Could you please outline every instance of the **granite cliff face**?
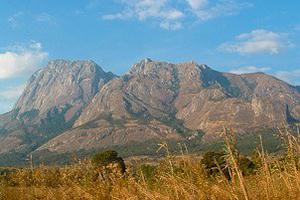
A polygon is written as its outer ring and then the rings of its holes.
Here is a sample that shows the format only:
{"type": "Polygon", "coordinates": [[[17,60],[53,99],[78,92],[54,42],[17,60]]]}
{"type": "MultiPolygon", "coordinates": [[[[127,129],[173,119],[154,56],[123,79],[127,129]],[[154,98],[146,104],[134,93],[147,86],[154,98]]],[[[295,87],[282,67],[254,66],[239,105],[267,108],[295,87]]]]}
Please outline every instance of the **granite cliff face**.
{"type": "MultiPolygon", "coordinates": [[[[105,73],[94,62],[74,62],[60,61],[50,62],[47,67],[33,75],[24,93],[20,98],[14,110],[10,113],[0,116],[0,134],[5,144],[0,142],[0,153],[8,149],[11,150],[26,144],[22,139],[14,140],[15,135],[21,135],[18,131],[24,130],[16,127],[23,126],[26,130],[22,134],[25,138],[29,135],[43,135],[43,140],[35,146],[35,152],[49,151],[59,153],[102,148],[117,145],[128,145],[153,140],[188,140],[203,136],[203,141],[210,141],[219,137],[219,133],[223,127],[233,128],[240,133],[252,132],[264,128],[274,128],[291,123],[300,122],[300,98],[299,87],[295,87],[273,77],[262,73],[246,74],[239,75],[218,72],[205,65],[200,65],[194,62],[190,62],[175,64],[144,59],[133,66],[125,75],[117,77],[110,73],[105,73]],[[7,120],[9,116],[16,120],[7,120]],[[5,128],[10,123],[10,129],[5,128]]],[[[32,142],[36,138],[30,137],[32,142]]]]}
{"type": "Polygon", "coordinates": [[[102,87],[106,83],[115,76],[111,73],[105,73],[98,65],[91,61],[76,61],[56,60],[48,63],[48,65],[35,73],[30,79],[23,93],[16,104],[14,108],[10,113],[0,116],[0,125],[2,132],[0,135],[0,153],[8,152],[14,149],[14,151],[25,148],[34,148],[71,127],[80,114],[82,110],[102,87]]]}
{"type": "Polygon", "coordinates": [[[66,132],[42,146],[38,149],[58,152],[73,151],[79,147],[84,149],[104,147],[114,145],[121,145],[145,141],[153,138],[184,140],[204,132],[204,140],[209,141],[219,137],[219,134],[223,127],[233,128],[240,133],[252,132],[264,127],[273,128],[296,121],[300,119],[300,94],[294,87],[271,76],[262,73],[238,75],[217,72],[205,65],[200,65],[193,62],[174,64],[163,62],[156,62],[146,58],[133,66],[128,73],[107,83],[91,101],[74,124],[73,129],[66,132]]]}
{"type": "Polygon", "coordinates": [[[22,118],[27,117],[28,112],[33,114],[29,116],[30,120],[35,117],[39,120],[50,112],[55,112],[60,113],[64,112],[64,116],[67,121],[71,120],[87,104],[101,88],[104,84],[113,78],[113,74],[104,72],[97,64],[91,61],[74,61],[74,62],[62,60],[50,61],[48,66],[38,71],[32,76],[23,93],[17,103],[14,109],[17,111],[17,118],[21,119],[22,118]]]}

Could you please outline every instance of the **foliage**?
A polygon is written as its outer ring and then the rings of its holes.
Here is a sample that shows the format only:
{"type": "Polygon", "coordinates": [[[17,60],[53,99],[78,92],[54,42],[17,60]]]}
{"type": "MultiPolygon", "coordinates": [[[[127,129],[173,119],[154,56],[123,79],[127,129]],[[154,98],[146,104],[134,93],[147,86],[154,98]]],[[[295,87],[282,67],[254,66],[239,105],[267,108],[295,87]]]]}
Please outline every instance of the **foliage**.
{"type": "Polygon", "coordinates": [[[228,171],[227,169],[226,171],[226,164],[225,153],[219,152],[208,152],[206,153],[205,153],[201,162],[204,166],[209,175],[216,175],[220,173],[220,169],[222,172],[227,177],[229,176],[228,171]]]}
{"type": "MultiPolygon", "coordinates": [[[[209,175],[220,175],[220,171],[221,169],[223,175],[225,175],[225,177],[229,178],[229,172],[227,168],[226,155],[224,152],[209,152],[205,153],[201,162],[204,166],[209,175]]],[[[255,173],[256,169],[256,165],[248,158],[242,155],[241,154],[238,158],[238,164],[240,169],[244,176],[245,175],[250,175],[255,173]]]]}
{"type": "Polygon", "coordinates": [[[122,173],[125,173],[126,168],[124,160],[120,157],[119,157],[117,152],[113,150],[109,150],[102,152],[98,153],[93,156],[92,156],[91,160],[93,165],[96,166],[100,167],[104,166],[104,167],[114,163],[118,164],[121,169],[122,173]]]}
{"type": "Polygon", "coordinates": [[[238,161],[239,167],[241,170],[244,176],[245,175],[250,175],[255,173],[257,168],[254,162],[252,161],[248,158],[244,156],[240,156],[238,161]]]}
{"type": "Polygon", "coordinates": [[[251,158],[256,160],[254,162],[237,152],[237,157],[230,156],[230,152],[237,151],[231,148],[229,152],[209,152],[204,154],[202,158],[190,155],[181,154],[181,156],[169,155],[158,161],[156,165],[143,164],[139,165],[129,165],[127,170],[124,176],[115,176],[112,172],[103,180],[101,174],[96,166],[106,165],[119,159],[117,151],[107,151],[96,154],[91,160],[81,161],[71,166],[59,167],[50,167],[40,166],[33,169],[25,168],[12,169],[10,168],[0,170],[0,199],[60,199],[64,200],[71,199],[85,199],[89,200],[104,199],[150,199],[154,200],[167,199],[183,200],[194,199],[220,199],[220,200],[231,199],[298,199],[300,195],[300,172],[298,167],[300,154],[299,140],[290,136],[287,142],[287,150],[285,156],[281,158],[268,156],[261,146],[251,158]],[[220,174],[217,168],[229,169],[231,178],[227,179],[221,176],[206,176],[207,171],[220,174]],[[241,177],[238,177],[232,173],[242,171],[241,177]],[[254,170],[254,163],[258,163],[259,167],[254,170]],[[236,158],[238,165],[233,165],[236,158]],[[239,178],[242,182],[238,182],[239,178]]]}

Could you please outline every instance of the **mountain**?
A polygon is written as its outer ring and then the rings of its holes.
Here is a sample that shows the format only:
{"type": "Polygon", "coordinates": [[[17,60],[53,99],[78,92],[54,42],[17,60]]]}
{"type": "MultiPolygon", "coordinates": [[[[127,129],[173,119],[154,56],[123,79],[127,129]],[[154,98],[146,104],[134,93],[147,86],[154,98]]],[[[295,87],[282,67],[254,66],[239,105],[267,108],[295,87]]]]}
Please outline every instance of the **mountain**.
{"type": "Polygon", "coordinates": [[[87,149],[105,147],[115,145],[125,145],[155,139],[167,139],[184,140],[205,133],[203,140],[208,141],[218,138],[223,127],[230,127],[241,133],[250,132],[266,127],[273,128],[296,121],[300,119],[300,93],[292,86],[271,76],[261,73],[239,75],[217,72],[205,65],[200,65],[194,62],[175,64],[163,62],[156,62],[146,58],[133,66],[128,73],[107,83],[83,111],[71,130],[69,130],[40,147],[37,151],[44,150],[55,152],[61,152],[75,151],[79,149],[87,149]]]}
{"type": "Polygon", "coordinates": [[[224,127],[233,128],[239,133],[244,134],[254,132],[263,128],[274,128],[291,123],[297,123],[300,119],[300,96],[299,87],[292,86],[276,78],[262,73],[244,74],[240,75],[218,72],[205,65],[190,62],[175,64],[144,59],[132,66],[129,72],[119,77],[105,72],[93,62],[81,61],[73,62],[60,60],[49,63],[47,67],[33,75],[27,87],[12,112],[0,116],[0,152],[8,152],[29,144],[32,151],[37,154],[42,154],[46,152],[61,154],[68,152],[106,148],[113,146],[128,146],[145,142],[166,140],[175,141],[187,141],[197,138],[205,142],[213,141],[220,137],[220,132],[224,127]]]}
{"type": "Polygon", "coordinates": [[[0,153],[6,153],[12,151],[19,152],[26,151],[30,151],[36,148],[40,145],[64,131],[72,127],[74,123],[79,116],[82,110],[108,81],[116,76],[111,73],[106,73],[95,63],[91,61],[77,61],[55,60],[48,63],[48,65],[35,73],[30,79],[23,93],[12,111],[0,116],[0,153]]]}

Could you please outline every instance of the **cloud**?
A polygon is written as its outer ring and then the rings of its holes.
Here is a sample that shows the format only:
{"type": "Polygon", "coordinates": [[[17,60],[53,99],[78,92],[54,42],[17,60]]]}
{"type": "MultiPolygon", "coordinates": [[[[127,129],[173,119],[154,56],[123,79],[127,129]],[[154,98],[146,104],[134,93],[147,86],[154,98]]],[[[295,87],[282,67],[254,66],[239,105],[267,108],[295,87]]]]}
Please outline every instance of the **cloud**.
{"type": "Polygon", "coordinates": [[[54,21],[54,20],[53,16],[47,13],[42,13],[40,14],[39,14],[35,16],[35,20],[38,22],[44,22],[53,23],[54,21]]]}
{"type": "Polygon", "coordinates": [[[55,25],[56,23],[55,18],[51,15],[47,13],[31,14],[33,13],[19,11],[9,17],[8,18],[7,20],[9,24],[12,28],[19,28],[24,26],[27,21],[35,22],[40,23],[47,23],[51,25],[55,25]]]}
{"type": "Polygon", "coordinates": [[[1,90],[0,93],[0,100],[14,100],[20,96],[24,90],[25,86],[26,85],[18,85],[20,86],[10,87],[6,88],[1,90]]]}
{"type": "Polygon", "coordinates": [[[7,20],[11,27],[15,28],[20,26],[20,24],[19,20],[24,14],[24,12],[20,11],[16,13],[15,13],[7,19],[7,20]]]}
{"type": "Polygon", "coordinates": [[[287,34],[282,33],[278,33],[262,29],[257,29],[259,30],[254,30],[249,33],[244,33],[237,36],[233,42],[230,42],[222,44],[219,48],[221,50],[225,52],[245,54],[254,54],[263,53],[276,54],[280,53],[283,49],[288,48],[292,46],[292,44],[288,41],[287,34]]]}
{"type": "Polygon", "coordinates": [[[294,27],[295,32],[296,31],[300,31],[300,24],[296,25],[294,27]]]}
{"type": "Polygon", "coordinates": [[[159,21],[160,27],[165,29],[172,30],[176,30],[182,27],[180,20],[185,16],[183,12],[173,7],[169,4],[168,0],[130,0],[124,1],[122,1],[126,8],[122,11],[118,13],[105,15],[102,16],[102,19],[107,20],[115,20],[117,19],[124,20],[132,18],[136,18],[140,21],[145,21],[149,19],[155,19],[159,21]]]}
{"type": "Polygon", "coordinates": [[[244,66],[246,67],[242,67],[231,70],[230,73],[239,74],[253,73],[260,72],[265,72],[271,70],[271,68],[269,67],[264,67],[248,66],[244,66]]]}
{"type": "Polygon", "coordinates": [[[249,3],[240,3],[235,0],[219,0],[214,2],[210,0],[186,0],[192,10],[193,13],[197,16],[199,20],[204,21],[205,21],[219,17],[224,16],[228,16],[238,14],[242,9],[253,6],[249,3]]]}
{"type": "Polygon", "coordinates": [[[31,73],[34,71],[42,64],[48,59],[48,53],[43,51],[42,50],[42,44],[37,42],[31,42],[30,44],[23,46],[25,45],[15,45],[8,48],[5,52],[1,53],[0,54],[0,79],[7,79],[13,77],[20,76],[26,74],[31,73]]]}
{"type": "Polygon", "coordinates": [[[279,71],[274,73],[274,76],[278,77],[280,79],[288,82],[295,85],[300,85],[300,71],[298,68],[297,70],[285,71],[279,71]]]}
{"type": "Polygon", "coordinates": [[[269,74],[278,78],[293,85],[300,85],[300,69],[293,70],[287,71],[288,70],[277,71],[273,71],[272,73],[272,68],[270,67],[264,67],[250,66],[246,66],[244,67],[236,68],[229,71],[230,73],[239,74],[243,74],[261,72],[270,72],[269,74]]]}
{"type": "Polygon", "coordinates": [[[169,6],[167,0],[128,0],[126,1],[122,1],[122,3],[126,5],[126,9],[119,13],[106,15],[102,16],[102,18],[107,20],[120,19],[126,19],[132,17],[137,17],[140,21],[145,20],[149,18],[160,18],[166,20],[173,20],[181,18],[185,15],[180,11],[176,9],[169,6]]]}
{"type": "Polygon", "coordinates": [[[193,10],[197,10],[202,8],[206,6],[209,2],[208,0],[187,0],[187,2],[189,5],[193,10]]]}
{"type": "Polygon", "coordinates": [[[13,104],[9,101],[5,100],[1,100],[0,98],[0,114],[1,114],[11,111],[13,107],[13,104]]]}
{"type": "Polygon", "coordinates": [[[25,86],[25,83],[24,85],[20,85],[11,87],[2,88],[0,91],[0,114],[3,113],[10,111],[13,107],[14,104],[21,95],[24,90],[25,86]]]}
{"type": "Polygon", "coordinates": [[[160,27],[167,30],[178,30],[182,28],[182,24],[179,22],[172,22],[168,21],[164,21],[160,23],[160,27]]]}
{"type": "Polygon", "coordinates": [[[87,10],[96,8],[101,5],[101,2],[98,0],[89,0],[87,6],[86,4],[85,9],[87,9],[87,10]]]}
{"type": "Polygon", "coordinates": [[[169,30],[177,30],[183,28],[184,22],[187,22],[187,19],[195,20],[195,15],[197,20],[205,21],[222,16],[225,16],[237,14],[243,8],[251,6],[251,4],[247,3],[241,3],[236,0],[173,0],[175,1],[167,0],[118,0],[117,2],[121,3],[122,7],[121,11],[116,13],[102,15],[102,20],[121,20],[136,19],[140,21],[152,20],[156,20],[157,23],[161,28],[169,30]]]}

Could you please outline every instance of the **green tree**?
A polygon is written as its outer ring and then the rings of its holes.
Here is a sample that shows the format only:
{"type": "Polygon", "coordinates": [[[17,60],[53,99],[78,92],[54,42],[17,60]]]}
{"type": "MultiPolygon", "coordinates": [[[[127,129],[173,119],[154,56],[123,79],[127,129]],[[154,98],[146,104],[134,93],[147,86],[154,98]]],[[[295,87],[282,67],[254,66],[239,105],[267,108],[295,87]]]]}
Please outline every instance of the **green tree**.
{"type": "Polygon", "coordinates": [[[228,179],[229,177],[229,173],[227,169],[226,163],[225,154],[221,152],[209,152],[205,153],[201,162],[209,175],[214,176],[220,174],[220,168],[222,172],[228,179]]]}
{"type": "MultiPolygon", "coordinates": [[[[205,153],[201,162],[204,166],[204,167],[208,174],[214,176],[220,174],[220,168],[225,177],[229,179],[229,172],[227,166],[225,153],[221,152],[208,152],[206,153],[205,153]]],[[[238,166],[243,174],[244,175],[249,175],[255,173],[256,169],[256,165],[251,160],[244,156],[240,155],[238,157],[238,166]]]]}
{"type": "Polygon", "coordinates": [[[93,165],[97,167],[106,167],[110,165],[111,164],[118,164],[119,167],[122,173],[125,173],[126,169],[126,166],[124,161],[123,158],[119,157],[117,152],[113,150],[109,150],[107,151],[101,152],[94,155],[91,159],[93,165]]]}

